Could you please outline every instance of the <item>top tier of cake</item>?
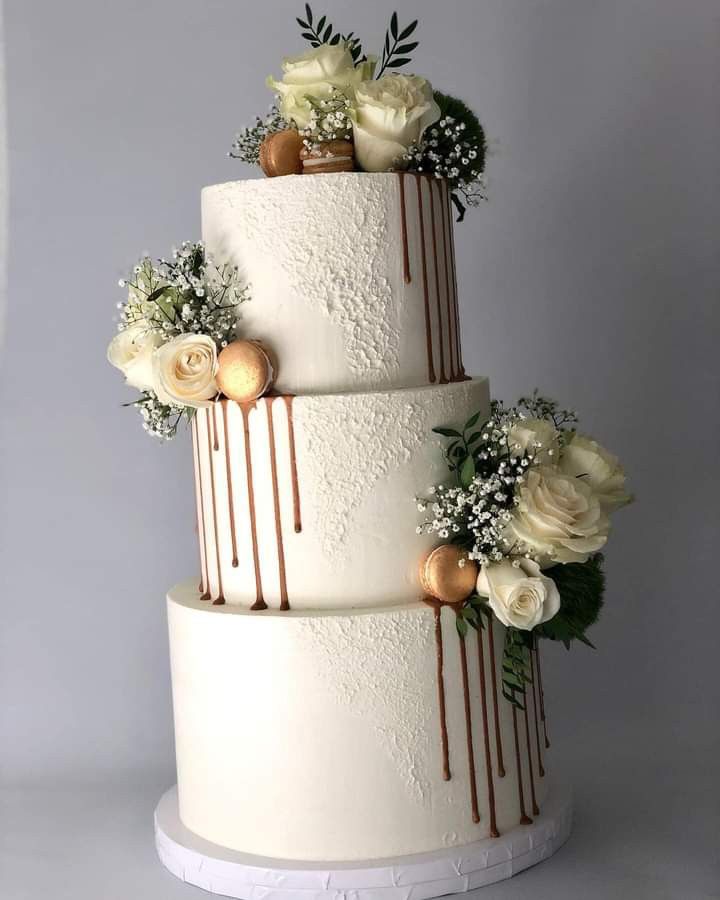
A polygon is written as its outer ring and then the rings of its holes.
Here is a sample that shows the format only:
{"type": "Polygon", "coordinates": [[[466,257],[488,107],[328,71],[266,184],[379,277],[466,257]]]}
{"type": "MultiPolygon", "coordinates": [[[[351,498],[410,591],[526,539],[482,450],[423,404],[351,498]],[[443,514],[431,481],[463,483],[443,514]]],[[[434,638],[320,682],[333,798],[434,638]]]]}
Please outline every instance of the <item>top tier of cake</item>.
{"type": "Polygon", "coordinates": [[[241,325],[244,335],[263,341],[279,363],[275,387],[280,393],[303,394],[383,390],[463,380],[465,376],[460,353],[452,217],[447,186],[443,181],[409,174],[338,173],[240,181],[204,188],[202,196],[202,235],[209,252],[220,261],[237,264],[251,286],[252,300],[241,308],[241,325]]]}

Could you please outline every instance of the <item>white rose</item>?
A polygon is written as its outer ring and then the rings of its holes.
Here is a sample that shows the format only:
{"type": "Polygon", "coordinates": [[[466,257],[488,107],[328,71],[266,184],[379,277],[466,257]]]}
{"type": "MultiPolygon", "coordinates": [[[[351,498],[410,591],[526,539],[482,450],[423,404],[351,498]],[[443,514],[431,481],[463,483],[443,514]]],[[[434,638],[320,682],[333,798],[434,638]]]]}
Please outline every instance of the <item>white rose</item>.
{"type": "Polygon", "coordinates": [[[582,480],[548,467],[541,466],[528,469],[525,481],[518,487],[519,504],[507,528],[507,536],[516,538],[538,556],[543,567],[556,563],[585,562],[592,553],[601,549],[608,539],[609,522],[590,486],[582,480]]]}
{"type": "Polygon", "coordinates": [[[532,560],[520,559],[517,569],[510,560],[485,565],[481,568],[477,583],[478,594],[489,597],[489,603],[496,617],[506,626],[529,630],[555,616],[560,609],[560,595],[554,581],[541,573],[539,565],[532,560]]]}
{"type": "Polygon", "coordinates": [[[127,384],[142,391],[153,389],[153,370],[152,357],[155,350],[162,342],[162,337],[149,329],[148,325],[144,322],[138,322],[130,325],[115,336],[108,346],[107,355],[108,361],[125,375],[127,384]]]}
{"type": "Polygon", "coordinates": [[[562,472],[579,479],[590,486],[605,511],[609,512],[631,502],[632,496],[625,491],[626,477],[617,457],[589,437],[575,434],[563,449],[559,467],[562,472]]]}
{"type": "Polygon", "coordinates": [[[389,170],[395,161],[405,153],[411,144],[419,140],[426,128],[440,118],[440,109],[433,97],[432,87],[428,81],[418,76],[391,74],[374,81],[364,81],[356,90],[354,107],[351,113],[353,117],[353,131],[356,160],[365,171],[380,172],[389,170]]]}
{"type": "Polygon", "coordinates": [[[320,100],[329,97],[335,88],[351,98],[356,86],[365,79],[372,77],[375,62],[372,58],[355,67],[350,53],[345,44],[341,43],[334,46],[323,44],[299,56],[285,58],[282,65],[284,76],[279,82],[269,75],[266,84],[280,95],[280,112],[285,119],[293,122],[299,128],[305,128],[309,124],[311,108],[308,97],[320,100]]]}
{"type": "Polygon", "coordinates": [[[517,420],[512,426],[508,435],[508,444],[512,455],[521,455],[529,451],[540,461],[551,463],[557,462],[559,455],[558,433],[552,423],[543,419],[528,418],[517,420]]]}
{"type": "Polygon", "coordinates": [[[209,401],[219,393],[215,378],[218,368],[216,345],[210,337],[200,334],[179,335],[156,350],[153,359],[153,371],[154,377],[153,388],[160,402],[177,406],[201,407],[210,405],[209,401]]]}

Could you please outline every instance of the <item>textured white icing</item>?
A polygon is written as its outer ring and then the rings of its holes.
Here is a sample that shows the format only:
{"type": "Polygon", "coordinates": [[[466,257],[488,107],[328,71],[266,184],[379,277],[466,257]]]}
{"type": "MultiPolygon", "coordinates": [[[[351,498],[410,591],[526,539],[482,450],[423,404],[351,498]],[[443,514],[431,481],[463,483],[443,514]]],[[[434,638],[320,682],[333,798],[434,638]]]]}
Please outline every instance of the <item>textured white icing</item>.
{"type": "MultiPolygon", "coordinates": [[[[488,836],[489,808],[484,759],[478,659],[472,634],[467,643],[473,736],[480,822],[472,822],[463,694],[454,613],[443,609],[444,672],[451,781],[443,781],[433,611],[422,602],[383,610],[251,613],[232,606],[214,607],[198,602],[193,583],[171,590],[168,603],[181,819],[190,830],[220,845],[254,854],[298,860],[353,860],[379,858],[467,844],[488,836]]],[[[507,775],[494,779],[497,822],[501,833],[518,824],[519,812],[511,707],[500,697],[500,719],[507,775]]],[[[542,805],[546,781],[538,777],[535,743],[531,744],[537,799],[542,805]]],[[[526,800],[529,804],[525,731],[520,729],[526,800]]],[[[496,647],[502,647],[503,628],[495,623],[496,647]]]]}
{"type": "MultiPolygon", "coordinates": [[[[252,286],[252,300],[242,307],[242,334],[269,344],[280,363],[276,388],[283,393],[319,393],[390,388],[429,383],[426,328],[417,187],[415,178],[406,179],[407,235],[412,276],[410,284],[404,279],[400,186],[399,177],[393,174],[336,173],[319,176],[294,176],[234,182],[205,188],[202,195],[203,239],[216,258],[238,264],[252,286]]],[[[422,186],[429,287],[433,300],[430,325],[435,355],[439,355],[442,326],[434,298],[435,280],[429,184],[424,178],[422,186]]],[[[444,232],[452,241],[451,225],[444,231],[440,208],[441,194],[435,185],[436,241],[441,247],[444,232]]],[[[442,253],[437,263],[441,298],[444,303],[448,277],[442,253]]],[[[450,339],[446,321],[444,343],[450,339]]]]}
{"type": "MultiPolygon", "coordinates": [[[[490,410],[487,378],[460,383],[376,393],[294,397],[292,404],[302,525],[300,534],[294,531],[288,420],[284,400],[262,401],[248,413],[262,588],[266,603],[274,608],[280,606],[280,582],[269,447],[268,410],[272,410],[277,458],[278,492],[289,602],[293,608],[391,605],[417,599],[420,591],[417,574],[419,559],[435,542],[431,536],[415,534],[422,517],[412,499],[431,485],[449,478],[439,439],[431,430],[438,425],[462,426],[473,412],[490,410]]],[[[249,607],[256,601],[256,591],[246,474],[243,420],[237,404],[227,404],[228,442],[235,515],[238,567],[233,567],[222,411],[217,408],[218,451],[208,450],[207,413],[201,411],[197,418],[203,496],[200,538],[213,598],[219,595],[215,522],[210,488],[212,461],[223,594],[227,603],[249,607]]]]}

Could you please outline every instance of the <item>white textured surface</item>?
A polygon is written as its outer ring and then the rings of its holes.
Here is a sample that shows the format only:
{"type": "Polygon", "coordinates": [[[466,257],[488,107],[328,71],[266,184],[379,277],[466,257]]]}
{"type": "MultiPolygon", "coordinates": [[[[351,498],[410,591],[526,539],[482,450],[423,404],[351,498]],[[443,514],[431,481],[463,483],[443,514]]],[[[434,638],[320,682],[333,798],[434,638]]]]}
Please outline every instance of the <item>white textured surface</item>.
{"type": "MultiPolygon", "coordinates": [[[[251,284],[253,300],[243,306],[242,330],[245,336],[261,340],[273,349],[279,362],[277,389],[284,393],[317,393],[380,389],[429,383],[418,205],[415,179],[408,179],[406,187],[407,229],[413,281],[404,283],[399,176],[394,174],[339,173],[319,176],[291,176],[233,182],[204,188],[202,195],[203,239],[216,258],[237,264],[251,284]]],[[[435,291],[428,187],[423,179],[423,205],[430,291],[435,291]]],[[[432,309],[435,355],[440,354],[435,305],[432,309]]],[[[439,260],[441,295],[445,284],[444,259],[439,260]]],[[[439,243],[442,224],[437,214],[436,233],[439,243]]]]}
{"type": "Polygon", "coordinates": [[[247,900],[253,900],[260,894],[268,900],[290,900],[298,896],[311,900],[336,900],[350,896],[356,900],[416,900],[463,892],[503,880],[551,856],[568,839],[573,821],[569,790],[554,787],[543,814],[530,826],[518,826],[499,839],[479,841],[462,849],[423,854],[361,865],[325,867],[320,863],[301,868],[289,861],[254,857],[215,846],[195,835],[182,825],[178,813],[177,791],[173,788],[164,795],[155,812],[156,847],[161,861],[176,877],[216,894],[247,900]]]}
{"type": "MultiPolygon", "coordinates": [[[[180,815],[186,827],[211,842],[248,853],[297,860],[347,860],[372,859],[466,845],[489,835],[489,808],[483,747],[478,658],[472,637],[468,644],[468,665],[480,823],[472,822],[469,769],[458,637],[452,611],[443,609],[444,672],[451,781],[443,781],[433,610],[422,602],[384,610],[318,612],[254,613],[228,606],[212,607],[197,601],[193,583],[171,590],[168,602],[180,815]]],[[[511,706],[500,698],[499,707],[506,777],[494,779],[498,828],[502,834],[519,822],[518,790],[514,760],[511,706]]],[[[542,805],[546,780],[536,777],[537,797],[542,805]]],[[[522,764],[526,769],[525,733],[521,727],[522,764]]],[[[496,647],[502,647],[503,629],[496,626],[496,647]]],[[[525,793],[530,804],[526,770],[525,793]]],[[[530,745],[537,771],[534,742],[530,745]]]]}
{"type": "MultiPolygon", "coordinates": [[[[293,608],[390,605],[416,600],[420,590],[416,571],[422,554],[437,542],[431,536],[415,534],[415,526],[423,519],[412,500],[430,484],[448,479],[440,441],[431,428],[441,425],[462,425],[473,412],[490,410],[487,378],[460,383],[377,393],[295,397],[293,411],[302,532],[294,531],[288,423],[285,404],[278,398],[270,405],[263,399],[249,414],[253,479],[262,586],[266,603],[279,607],[280,587],[269,446],[268,409],[272,409],[277,457],[278,489],[289,602],[293,608]]],[[[212,597],[217,597],[219,587],[210,470],[212,460],[217,511],[220,569],[226,602],[250,607],[256,599],[242,416],[237,404],[228,405],[228,441],[239,565],[233,568],[223,418],[218,408],[218,452],[208,449],[206,412],[197,415],[204,505],[200,533],[201,548],[207,542],[208,571],[212,597]]]]}

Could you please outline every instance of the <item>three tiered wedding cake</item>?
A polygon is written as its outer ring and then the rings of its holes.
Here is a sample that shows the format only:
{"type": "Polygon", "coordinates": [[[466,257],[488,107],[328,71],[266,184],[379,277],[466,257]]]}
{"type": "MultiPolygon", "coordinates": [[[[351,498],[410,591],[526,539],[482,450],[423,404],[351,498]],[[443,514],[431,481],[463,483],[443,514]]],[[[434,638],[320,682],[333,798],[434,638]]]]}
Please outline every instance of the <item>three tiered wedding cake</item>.
{"type": "Polygon", "coordinates": [[[337,34],[308,8],[301,26],[313,50],[285,61],[279,109],[237,138],[233,155],[259,163],[269,178],[207,187],[202,198],[203,243],[182,245],[171,260],[141,260],[134,270],[109,359],[142,394],[136,402],[148,432],[169,439],[186,417],[192,437],[201,575],[170,590],[168,606],[178,783],[162,800],[156,815],[157,850],[168,869],[188,881],[229,896],[419,898],[474,888],[504,878],[554,852],[570,831],[570,805],[561,784],[548,789],[547,730],[538,639],[586,641],[585,630],[598,616],[603,588],[600,551],[608,537],[608,513],[629,501],[618,459],[568,426],[577,419],[536,394],[509,408],[490,400],[487,378],[467,376],[462,360],[453,225],[453,209],[473,204],[482,181],[485,142],[479,122],[463,103],[434,91],[424,79],[382,72],[406,64],[416,22],[402,29],[393,14],[377,78],[356,37],[337,34]]]}

